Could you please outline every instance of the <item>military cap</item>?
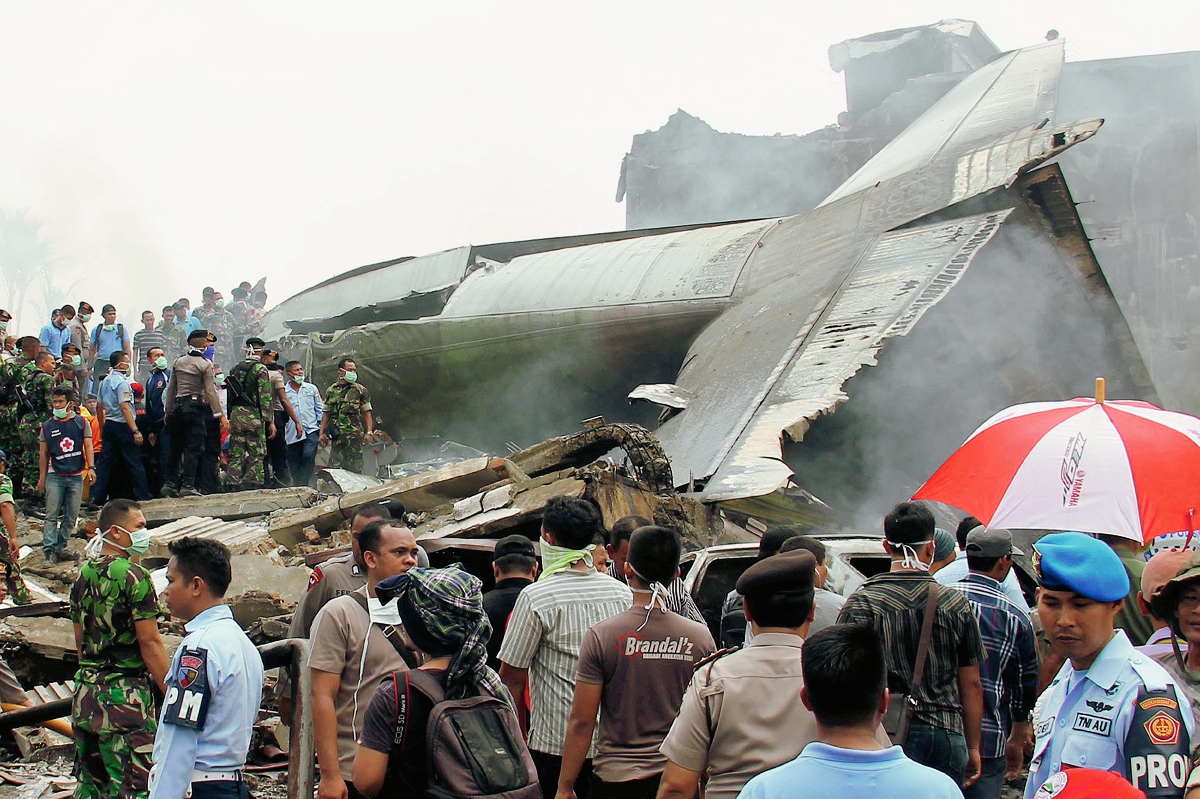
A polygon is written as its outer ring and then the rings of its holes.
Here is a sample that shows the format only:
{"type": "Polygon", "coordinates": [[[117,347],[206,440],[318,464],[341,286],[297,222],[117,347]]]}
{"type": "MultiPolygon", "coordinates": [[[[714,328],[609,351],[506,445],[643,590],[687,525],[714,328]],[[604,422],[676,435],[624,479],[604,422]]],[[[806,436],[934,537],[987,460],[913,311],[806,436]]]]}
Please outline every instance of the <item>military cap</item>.
{"type": "Polygon", "coordinates": [[[518,555],[532,558],[536,557],[533,541],[522,535],[514,534],[501,539],[497,543],[494,549],[493,556],[493,562],[505,556],[518,555]]]}
{"type": "Polygon", "coordinates": [[[78,313],[90,313],[94,312],[94,308],[91,304],[85,301],[78,302],[78,313]]]}
{"type": "Polygon", "coordinates": [[[231,290],[231,295],[236,298],[243,298],[249,296],[249,289],[238,286],[231,290]]]}
{"type": "Polygon", "coordinates": [[[1067,590],[1096,601],[1111,602],[1126,598],[1131,588],[1128,573],[1116,553],[1104,542],[1079,532],[1065,532],[1046,535],[1034,545],[1034,568],[1041,586],[1049,590],[1067,590]]]}
{"type": "Polygon", "coordinates": [[[279,358],[279,351],[275,349],[269,348],[264,348],[262,354],[262,355],[266,357],[279,358]]]}
{"type": "MultiPolygon", "coordinates": [[[[1152,612],[1157,618],[1171,622],[1172,629],[1176,629],[1175,611],[1179,596],[1188,584],[1200,579],[1200,554],[1185,550],[1189,556],[1187,560],[1177,567],[1175,574],[1171,575],[1148,599],[1152,612]]],[[[1175,553],[1173,552],[1162,552],[1152,558],[1152,562],[1160,556],[1175,553]]],[[[1149,562],[1146,570],[1150,570],[1149,562]]]]}
{"type": "Polygon", "coordinates": [[[1144,600],[1149,603],[1156,593],[1167,583],[1175,578],[1184,571],[1186,566],[1196,553],[1193,549],[1170,548],[1156,553],[1147,563],[1142,574],[1140,592],[1144,600]]]}
{"type": "Polygon", "coordinates": [[[11,314],[6,310],[0,308],[0,321],[10,321],[12,318],[11,314]]]}
{"type": "Polygon", "coordinates": [[[216,294],[215,288],[208,286],[203,288],[202,292],[202,296],[212,296],[216,294]]]}
{"type": "Polygon", "coordinates": [[[775,555],[759,561],[746,570],[737,581],[736,588],[743,596],[774,593],[805,594],[812,596],[814,589],[814,576],[817,564],[814,556],[806,550],[796,550],[775,555]]]}
{"type": "Polygon", "coordinates": [[[209,335],[207,330],[203,329],[196,329],[189,334],[187,338],[188,343],[191,343],[195,341],[207,341],[209,335]]]}
{"type": "Polygon", "coordinates": [[[215,333],[207,332],[206,339],[207,343],[214,344],[219,340],[215,333]]]}

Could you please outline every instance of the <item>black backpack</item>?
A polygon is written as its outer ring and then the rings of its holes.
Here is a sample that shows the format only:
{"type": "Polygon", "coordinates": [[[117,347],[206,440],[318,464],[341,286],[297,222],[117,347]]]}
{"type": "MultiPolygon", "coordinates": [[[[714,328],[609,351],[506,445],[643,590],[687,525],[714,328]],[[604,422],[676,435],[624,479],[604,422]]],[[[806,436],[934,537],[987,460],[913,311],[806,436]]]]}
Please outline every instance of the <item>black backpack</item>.
{"type": "Polygon", "coordinates": [[[406,711],[411,705],[408,690],[417,689],[434,703],[427,725],[426,752],[428,780],[425,795],[429,799],[448,799],[460,797],[475,799],[539,799],[542,795],[535,766],[519,726],[516,714],[508,704],[490,695],[448,700],[441,685],[433,675],[419,669],[392,673],[396,701],[397,721],[394,745],[401,748],[407,725],[406,711]]]}

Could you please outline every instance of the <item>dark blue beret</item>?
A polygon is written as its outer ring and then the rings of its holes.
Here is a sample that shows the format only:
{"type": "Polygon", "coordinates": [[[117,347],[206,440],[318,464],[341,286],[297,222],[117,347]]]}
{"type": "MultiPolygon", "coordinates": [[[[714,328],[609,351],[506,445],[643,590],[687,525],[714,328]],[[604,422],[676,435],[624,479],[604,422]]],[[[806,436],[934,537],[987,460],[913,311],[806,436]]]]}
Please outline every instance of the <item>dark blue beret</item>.
{"type": "Polygon", "coordinates": [[[1096,601],[1113,602],[1127,597],[1130,590],[1129,575],[1119,557],[1106,543],[1082,533],[1066,532],[1046,535],[1034,545],[1034,567],[1041,586],[1047,589],[1071,591],[1096,601]]]}

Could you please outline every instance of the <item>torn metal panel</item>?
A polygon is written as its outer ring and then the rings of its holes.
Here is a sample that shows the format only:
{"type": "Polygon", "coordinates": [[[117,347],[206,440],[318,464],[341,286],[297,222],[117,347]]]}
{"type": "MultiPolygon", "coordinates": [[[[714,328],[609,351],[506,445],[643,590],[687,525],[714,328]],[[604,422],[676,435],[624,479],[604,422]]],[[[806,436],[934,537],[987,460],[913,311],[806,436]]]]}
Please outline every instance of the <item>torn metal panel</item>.
{"type": "Polygon", "coordinates": [[[717,500],[761,495],[784,486],[792,473],[781,461],[780,431],[800,441],[811,419],[828,412],[847,397],[840,387],[864,365],[874,365],[876,353],[888,337],[906,335],[925,313],[957,283],[980,248],[990,240],[1008,214],[1003,212],[972,217],[947,224],[904,230],[883,235],[864,262],[856,267],[842,291],[809,333],[797,338],[795,354],[734,446],[704,489],[706,499],[717,500]]]}
{"type": "Polygon", "coordinates": [[[1058,83],[1063,61],[1063,41],[1054,41],[1012,52],[981,68],[962,81],[827,198],[823,204],[829,204],[886,181],[930,165],[947,156],[971,152],[1004,140],[1019,131],[1030,131],[1054,122],[1058,83]]]}
{"type": "Polygon", "coordinates": [[[269,535],[265,525],[223,520],[209,517],[188,516],[152,529],[149,548],[146,554],[148,558],[170,558],[169,546],[184,537],[211,539],[224,544],[233,555],[252,553],[268,554],[276,550],[277,544],[269,535]]]}

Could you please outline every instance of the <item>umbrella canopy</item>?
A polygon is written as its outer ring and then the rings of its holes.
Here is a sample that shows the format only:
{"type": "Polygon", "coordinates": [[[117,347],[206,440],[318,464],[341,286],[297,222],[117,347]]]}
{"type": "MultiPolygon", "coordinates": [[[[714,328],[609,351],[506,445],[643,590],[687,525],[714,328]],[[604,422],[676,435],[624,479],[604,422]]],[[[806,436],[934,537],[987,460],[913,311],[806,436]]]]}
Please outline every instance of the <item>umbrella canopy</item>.
{"type": "Polygon", "coordinates": [[[1105,533],[1143,542],[1162,534],[1193,529],[1193,516],[1200,507],[1200,419],[1137,401],[1104,401],[1102,381],[1098,381],[1097,398],[1023,404],[1006,409],[989,419],[937,470],[912,498],[950,503],[992,526],[1105,533]]]}

